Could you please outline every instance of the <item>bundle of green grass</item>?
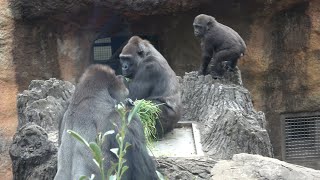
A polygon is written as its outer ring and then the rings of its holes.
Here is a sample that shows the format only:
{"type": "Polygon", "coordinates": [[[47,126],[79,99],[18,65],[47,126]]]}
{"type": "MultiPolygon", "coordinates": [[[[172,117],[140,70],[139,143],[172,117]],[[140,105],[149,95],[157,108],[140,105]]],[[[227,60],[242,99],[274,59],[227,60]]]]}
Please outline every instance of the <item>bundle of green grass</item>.
{"type": "Polygon", "coordinates": [[[151,101],[142,99],[143,100],[138,100],[134,101],[135,106],[136,105],[140,103],[142,103],[141,104],[137,112],[138,116],[139,116],[142,123],[143,124],[144,132],[147,141],[147,145],[150,146],[152,145],[152,140],[153,142],[156,138],[157,133],[156,128],[156,122],[159,118],[159,116],[161,111],[159,107],[159,104],[156,104],[151,101]]]}

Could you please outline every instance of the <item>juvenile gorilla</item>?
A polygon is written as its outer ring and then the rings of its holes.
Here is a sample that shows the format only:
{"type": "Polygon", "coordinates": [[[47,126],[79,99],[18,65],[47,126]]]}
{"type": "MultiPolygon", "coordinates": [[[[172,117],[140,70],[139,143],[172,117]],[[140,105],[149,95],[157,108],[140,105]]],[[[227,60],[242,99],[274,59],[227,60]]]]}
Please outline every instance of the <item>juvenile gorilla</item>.
{"type": "Polygon", "coordinates": [[[126,77],[131,79],[128,84],[129,93],[129,97],[134,100],[139,99],[143,99],[150,100],[157,104],[161,104],[160,106],[161,112],[159,120],[156,124],[156,126],[158,137],[162,137],[167,132],[171,131],[179,120],[181,115],[181,110],[180,87],[176,75],[169,65],[164,57],[155,49],[151,43],[146,40],[144,40],[137,36],[132,36],[120,54],[120,60],[122,67],[122,74],[126,77]]]}
{"type": "MultiPolygon", "coordinates": [[[[78,133],[89,142],[95,141],[96,135],[100,132],[104,133],[109,130],[115,130],[115,133],[107,136],[105,141],[102,146],[102,151],[104,155],[105,163],[105,169],[108,170],[111,165],[111,161],[117,162],[117,157],[109,150],[112,148],[118,148],[115,137],[117,130],[113,124],[114,122],[120,129],[121,125],[121,120],[119,115],[114,106],[120,101],[124,100],[128,94],[128,90],[123,83],[121,78],[116,76],[114,72],[110,67],[102,65],[90,65],[86,70],[80,79],[70,104],[64,116],[61,126],[62,135],[60,147],[58,153],[58,170],[54,180],[74,180],[83,175],[89,176],[94,173],[97,179],[101,179],[99,171],[93,161],[93,157],[87,147],[73,138],[66,131],[69,129],[78,133]]],[[[139,119],[135,117],[130,123],[126,133],[126,137],[125,141],[131,144],[126,153],[125,158],[127,160],[126,164],[129,168],[122,179],[129,180],[137,180],[148,179],[153,180],[157,179],[156,170],[154,162],[148,154],[145,144],[145,139],[142,126],[139,119]]]]}
{"type": "Polygon", "coordinates": [[[229,27],[222,24],[216,21],[214,17],[202,14],[199,14],[194,20],[193,27],[194,25],[194,33],[196,37],[200,38],[201,42],[202,58],[202,63],[199,71],[199,75],[206,75],[208,71],[214,77],[221,77],[225,70],[234,70],[237,64],[238,59],[243,56],[246,49],[246,45],[242,38],[241,38],[239,34],[229,27]],[[207,69],[209,64],[209,71],[207,69]]]}

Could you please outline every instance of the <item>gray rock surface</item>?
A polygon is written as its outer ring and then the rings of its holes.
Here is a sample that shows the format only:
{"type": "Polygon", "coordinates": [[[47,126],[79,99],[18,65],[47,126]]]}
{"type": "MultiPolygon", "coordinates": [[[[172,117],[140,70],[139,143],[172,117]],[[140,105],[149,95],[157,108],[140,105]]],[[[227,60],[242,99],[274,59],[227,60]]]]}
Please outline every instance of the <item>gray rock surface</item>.
{"type": "Polygon", "coordinates": [[[214,165],[215,165],[216,161],[208,157],[192,157],[188,158],[184,157],[160,157],[156,159],[158,163],[157,169],[166,177],[171,180],[175,179],[184,180],[191,180],[195,179],[200,180],[206,180],[210,179],[211,175],[210,172],[214,165]]]}
{"type": "Polygon", "coordinates": [[[197,76],[196,72],[186,73],[186,74],[181,81],[183,90],[182,95],[183,112],[182,119],[186,121],[196,121],[200,125],[201,133],[201,138],[203,149],[206,154],[218,159],[230,159],[234,154],[243,153],[257,154],[272,157],[272,148],[268,134],[265,128],[266,123],[264,113],[255,111],[253,106],[251,97],[249,91],[240,85],[234,84],[231,82],[222,84],[220,80],[212,79],[210,75],[204,76],[197,76]]]}
{"type": "Polygon", "coordinates": [[[33,80],[29,86],[28,90],[23,91],[20,95],[19,93],[17,98],[18,120],[18,128],[19,128],[30,122],[34,122],[46,130],[47,132],[56,131],[58,130],[59,123],[62,118],[64,113],[66,110],[69,103],[69,100],[75,89],[74,85],[69,82],[63,81],[52,78],[46,81],[40,80],[33,80]]]}
{"type": "Polygon", "coordinates": [[[13,180],[51,180],[54,178],[57,168],[57,148],[52,142],[48,140],[48,136],[44,129],[37,125],[33,123],[28,123],[19,129],[13,138],[13,142],[11,146],[9,151],[12,162],[13,172],[13,180]]]}
{"type": "MultiPolygon", "coordinates": [[[[268,156],[272,156],[272,151],[269,137],[265,129],[265,124],[264,113],[254,111],[249,92],[241,86],[241,81],[240,72],[237,74],[229,74],[225,79],[215,80],[208,76],[197,76],[195,72],[187,73],[187,74],[179,80],[183,87],[182,98],[184,106],[184,110],[183,119],[187,121],[197,121],[203,130],[201,134],[203,149],[209,156],[201,157],[179,158],[167,158],[163,157],[157,158],[159,170],[170,179],[210,179],[211,176],[210,171],[216,162],[214,159],[230,159],[234,154],[244,152],[268,156]]],[[[14,142],[11,147],[10,152],[13,162],[13,168],[15,179],[21,178],[48,179],[55,170],[52,166],[56,166],[56,144],[53,144],[56,140],[58,124],[64,113],[69,102],[69,99],[74,91],[74,86],[70,83],[53,79],[45,81],[40,81],[36,80],[31,82],[29,89],[18,95],[19,127],[22,127],[16,134],[14,142]],[[39,125],[29,125],[28,122],[33,122],[39,125]],[[28,169],[29,166],[34,168],[28,169]]]]}
{"type": "Polygon", "coordinates": [[[39,17],[48,16],[61,13],[76,13],[83,9],[90,7],[98,7],[109,8],[118,12],[126,13],[130,13],[132,15],[136,15],[140,14],[144,15],[159,14],[166,14],[175,12],[180,11],[184,11],[188,10],[197,6],[202,2],[209,1],[207,0],[167,0],[124,0],[119,1],[117,0],[104,0],[100,1],[94,0],[66,0],[62,1],[54,0],[35,0],[31,1],[27,0],[12,0],[10,6],[12,10],[14,17],[18,19],[21,18],[34,18],[39,17]]]}
{"type": "Polygon", "coordinates": [[[211,171],[213,180],[221,180],[219,179],[228,180],[235,180],[239,179],[252,180],[313,180],[320,179],[320,171],[288,163],[275,159],[256,155],[241,153],[233,156],[232,160],[226,160],[218,161],[217,163],[211,171]]]}

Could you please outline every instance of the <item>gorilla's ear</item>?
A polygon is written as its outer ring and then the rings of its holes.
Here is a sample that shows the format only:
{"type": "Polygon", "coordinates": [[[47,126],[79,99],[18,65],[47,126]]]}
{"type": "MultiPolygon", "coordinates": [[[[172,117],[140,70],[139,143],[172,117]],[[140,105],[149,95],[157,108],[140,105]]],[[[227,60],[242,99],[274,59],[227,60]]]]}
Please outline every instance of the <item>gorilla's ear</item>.
{"type": "Polygon", "coordinates": [[[146,46],[145,47],[144,43],[139,43],[138,48],[138,52],[137,52],[139,56],[143,56],[145,54],[146,46]]]}
{"type": "Polygon", "coordinates": [[[138,55],[141,56],[148,56],[150,52],[149,48],[150,44],[150,42],[146,40],[143,40],[143,41],[139,43],[138,48],[139,46],[138,55]]]}
{"type": "Polygon", "coordinates": [[[213,21],[209,20],[207,23],[207,30],[206,28],[207,31],[211,29],[213,26],[213,21]]]}

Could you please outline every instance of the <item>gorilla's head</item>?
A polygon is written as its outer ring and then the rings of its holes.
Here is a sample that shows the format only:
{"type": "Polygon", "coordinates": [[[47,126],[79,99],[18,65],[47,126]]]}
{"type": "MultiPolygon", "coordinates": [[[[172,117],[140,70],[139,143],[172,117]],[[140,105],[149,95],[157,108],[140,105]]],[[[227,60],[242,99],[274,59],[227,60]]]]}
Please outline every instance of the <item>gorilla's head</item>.
{"type": "MultiPolygon", "coordinates": [[[[98,92],[102,90],[108,90],[109,95],[118,102],[123,101],[127,98],[129,92],[125,85],[121,76],[116,76],[116,75],[113,69],[108,66],[104,65],[96,64],[94,64],[89,66],[79,80],[78,86],[79,96],[83,96],[84,92],[87,91],[92,92],[90,93],[98,92]]],[[[82,98],[77,98],[80,99],[82,98]]]]}
{"type": "Polygon", "coordinates": [[[203,38],[205,35],[212,27],[216,21],[214,20],[216,19],[211,16],[210,16],[203,14],[199,14],[201,15],[196,16],[193,23],[194,31],[194,35],[199,38],[203,38]]]}
{"type": "Polygon", "coordinates": [[[132,78],[134,77],[138,67],[139,63],[141,63],[148,55],[150,51],[148,47],[150,43],[148,41],[144,40],[137,36],[132,36],[134,37],[131,37],[119,56],[120,57],[120,61],[122,68],[122,73],[125,77],[133,79],[132,78]]]}

